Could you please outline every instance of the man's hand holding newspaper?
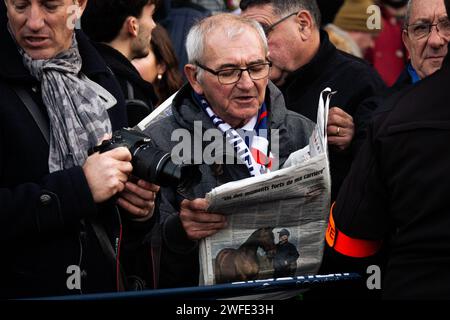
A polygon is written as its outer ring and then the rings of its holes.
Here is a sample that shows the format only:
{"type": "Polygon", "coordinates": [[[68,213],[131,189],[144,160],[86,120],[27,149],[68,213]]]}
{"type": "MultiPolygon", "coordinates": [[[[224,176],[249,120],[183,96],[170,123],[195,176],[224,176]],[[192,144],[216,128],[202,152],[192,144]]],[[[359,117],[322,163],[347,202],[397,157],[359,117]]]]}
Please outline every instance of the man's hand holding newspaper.
{"type": "Polygon", "coordinates": [[[207,211],[209,204],[206,199],[196,199],[194,200],[182,200],[180,207],[180,219],[189,239],[194,240],[199,240],[214,234],[227,226],[226,218],[224,215],[211,213],[207,211]]]}

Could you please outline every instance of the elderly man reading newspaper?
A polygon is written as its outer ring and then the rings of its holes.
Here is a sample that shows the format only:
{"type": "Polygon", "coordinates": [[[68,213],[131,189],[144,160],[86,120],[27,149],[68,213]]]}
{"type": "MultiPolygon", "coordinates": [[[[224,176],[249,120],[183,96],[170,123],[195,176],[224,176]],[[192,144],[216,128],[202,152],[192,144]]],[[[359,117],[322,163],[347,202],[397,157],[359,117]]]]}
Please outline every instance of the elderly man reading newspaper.
{"type": "Polygon", "coordinates": [[[282,95],[268,80],[271,64],[267,57],[267,41],[260,25],[241,17],[227,14],[219,14],[201,21],[191,29],[187,39],[189,62],[184,68],[189,83],[179,91],[172,104],[172,115],[149,126],[145,131],[159,148],[171,153],[174,161],[179,157],[180,162],[199,164],[202,178],[193,188],[194,199],[184,199],[172,188],[162,188],[160,208],[163,244],[161,266],[161,285],[167,287],[194,286],[199,285],[199,240],[213,235],[227,227],[227,216],[213,211],[207,212],[209,204],[204,196],[214,188],[231,181],[260,176],[275,169],[278,164],[283,164],[291,153],[307,145],[315,124],[302,116],[286,110],[282,95]],[[278,141],[271,141],[274,135],[278,141]],[[277,152],[271,147],[277,145],[277,152]]]}

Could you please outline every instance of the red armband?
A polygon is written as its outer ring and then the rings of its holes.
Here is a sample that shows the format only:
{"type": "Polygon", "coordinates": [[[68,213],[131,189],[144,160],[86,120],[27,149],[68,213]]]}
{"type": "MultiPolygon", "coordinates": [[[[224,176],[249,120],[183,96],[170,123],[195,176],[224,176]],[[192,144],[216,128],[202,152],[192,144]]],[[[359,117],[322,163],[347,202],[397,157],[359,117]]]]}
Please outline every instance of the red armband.
{"type": "Polygon", "coordinates": [[[333,209],[336,203],[333,203],[330,211],[328,227],[326,233],[326,241],[328,245],[341,254],[352,257],[357,258],[363,258],[371,256],[375,254],[381,247],[382,241],[370,240],[366,240],[349,237],[342,232],[336,228],[333,216],[333,209]]]}

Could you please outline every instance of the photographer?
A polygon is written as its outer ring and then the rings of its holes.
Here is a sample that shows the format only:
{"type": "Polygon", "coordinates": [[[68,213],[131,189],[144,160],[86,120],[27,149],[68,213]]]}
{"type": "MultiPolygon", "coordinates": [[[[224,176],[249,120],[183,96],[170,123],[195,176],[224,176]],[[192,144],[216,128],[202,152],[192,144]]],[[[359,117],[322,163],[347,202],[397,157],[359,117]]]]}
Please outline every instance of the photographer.
{"type": "Polygon", "coordinates": [[[119,148],[103,153],[87,154],[87,150],[99,143],[116,129],[126,125],[126,113],[122,94],[112,74],[82,32],[74,32],[76,15],[84,10],[87,0],[41,1],[37,0],[23,1],[7,0],[1,3],[0,10],[2,49],[0,53],[0,231],[3,249],[0,271],[0,297],[15,298],[113,291],[123,289],[124,281],[119,265],[121,242],[130,233],[126,228],[122,229],[116,203],[125,211],[124,218],[128,225],[141,223],[141,228],[148,228],[154,209],[155,193],[159,188],[142,180],[132,183],[128,179],[132,169],[130,152],[125,148],[119,148]],[[6,4],[7,19],[3,18],[6,4]]]}

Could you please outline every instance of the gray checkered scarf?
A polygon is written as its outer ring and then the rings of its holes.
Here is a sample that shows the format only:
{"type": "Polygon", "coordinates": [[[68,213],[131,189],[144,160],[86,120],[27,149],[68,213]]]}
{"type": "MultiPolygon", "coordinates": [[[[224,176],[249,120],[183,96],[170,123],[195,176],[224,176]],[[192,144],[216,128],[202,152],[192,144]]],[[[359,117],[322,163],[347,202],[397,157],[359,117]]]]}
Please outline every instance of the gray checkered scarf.
{"type": "Polygon", "coordinates": [[[107,110],[118,102],[109,92],[80,72],[82,60],[78,50],[78,45],[74,34],[71,48],[48,60],[34,60],[20,48],[24,64],[33,76],[41,82],[42,99],[47,109],[50,122],[50,150],[48,163],[50,173],[60,170],[83,165],[87,157],[87,152],[90,147],[97,145],[106,133],[111,133],[112,129],[107,110]]]}

